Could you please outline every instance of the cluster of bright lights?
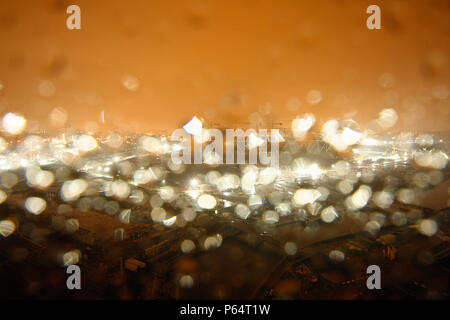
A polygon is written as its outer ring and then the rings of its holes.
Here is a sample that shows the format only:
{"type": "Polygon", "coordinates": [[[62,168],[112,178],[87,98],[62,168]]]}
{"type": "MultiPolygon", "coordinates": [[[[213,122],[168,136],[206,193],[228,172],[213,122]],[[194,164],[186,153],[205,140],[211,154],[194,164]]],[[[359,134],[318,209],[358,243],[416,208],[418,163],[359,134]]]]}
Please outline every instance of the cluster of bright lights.
{"type": "MultiPolygon", "coordinates": [[[[198,215],[205,213],[223,219],[261,223],[268,229],[287,219],[294,219],[307,225],[303,230],[306,236],[317,232],[306,223],[318,220],[324,225],[337,223],[346,216],[362,224],[360,229],[375,235],[387,224],[402,225],[416,222],[418,231],[425,236],[433,236],[438,230],[437,222],[397,209],[396,203],[417,205],[422,191],[439,184],[445,179],[448,156],[438,139],[431,134],[383,136],[363,132],[354,120],[332,120],[325,122],[320,131],[312,133],[316,122],[315,116],[309,113],[292,121],[292,130],[283,131],[276,139],[280,143],[282,160],[279,167],[256,165],[219,165],[214,161],[192,166],[174,162],[171,157],[171,151],[181,149],[179,142],[161,136],[149,135],[129,137],[114,132],[102,137],[63,130],[54,136],[26,134],[26,119],[18,114],[8,113],[2,119],[3,136],[0,141],[0,204],[12,194],[21,193],[27,188],[24,207],[29,214],[40,215],[47,211],[48,201],[57,202],[57,213],[69,214],[74,207],[86,212],[93,210],[116,216],[124,225],[134,221],[142,221],[167,228],[182,227],[195,222],[198,215]],[[393,167],[403,166],[407,168],[419,167],[398,177],[393,167]],[[43,197],[42,192],[57,193],[57,198],[43,197]],[[318,142],[324,148],[317,152],[318,142]],[[383,187],[374,188],[375,182],[383,187]]],[[[184,254],[200,249],[209,250],[222,246],[222,235],[214,234],[197,243],[190,239],[183,240],[179,248],[184,254]]],[[[207,129],[199,118],[195,117],[182,128],[200,144],[208,140],[207,129]]],[[[376,122],[383,130],[392,127],[399,118],[393,108],[381,111],[376,122]]],[[[60,217],[52,220],[54,227],[72,233],[79,231],[80,223],[77,219],[60,217]]],[[[6,238],[17,229],[16,222],[10,219],[0,220],[0,234],[6,238]]],[[[252,133],[247,139],[247,150],[260,147],[266,137],[252,133]]],[[[75,264],[80,258],[79,251],[70,251],[63,255],[63,265],[75,264]]],[[[345,261],[345,254],[335,250],[329,254],[330,261],[337,263],[345,261]]],[[[51,116],[55,123],[65,123],[66,115],[57,109],[51,116]]],[[[287,242],[284,247],[286,254],[293,255],[297,252],[297,243],[287,242]]],[[[186,275],[180,277],[180,284],[185,287],[193,286],[193,279],[186,275]]],[[[113,238],[122,240],[126,232],[122,227],[114,231],[113,238]]],[[[131,79],[126,79],[131,91],[136,85],[131,79]]],[[[322,98],[313,91],[310,98],[315,101],[322,98]]]]}

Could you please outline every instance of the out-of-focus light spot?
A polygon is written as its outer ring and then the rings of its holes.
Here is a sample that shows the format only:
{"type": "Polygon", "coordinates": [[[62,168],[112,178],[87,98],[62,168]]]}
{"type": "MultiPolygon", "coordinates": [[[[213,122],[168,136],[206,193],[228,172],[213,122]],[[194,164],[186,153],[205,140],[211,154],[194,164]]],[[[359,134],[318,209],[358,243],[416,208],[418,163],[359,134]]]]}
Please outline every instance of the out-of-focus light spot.
{"type": "Polygon", "coordinates": [[[268,167],[261,170],[261,171],[258,178],[258,183],[264,185],[268,185],[273,182],[274,182],[278,174],[278,170],[272,167],[268,167]]]}
{"type": "Polygon", "coordinates": [[[184,275],[180,277],[179,283],[180,287],[185,288],[192,288],[194,284],[194,279],[189,275],[184,275]]]}
{"type": "Polygon", "coordinates": [[[328,206],[321,211],[321,218],[323,222],[329,223],[333,222],[338,216],[338,215],[334,207],[332,206],[328,206]]]}
{"type": "Polygon", "coordinates": [[[26,168],[25,172],[25,176],[27,180],[28,183],[32,186],[36,186],[40,187],[45,188],[49,186],[53,183],[54,179],[54,176],[52,172],[48,171],[41,170],[38,166],[31,166],[26,168]]]}
{"type": "Polygon", "coordinates": [[[380,75],[380,76],[378,79],[378,84],[383,88],[392,88],[395,84],[395,79],[394,75],[388,72],[380,75]]]}
{"type": "Polygon", "coordinates": [[[197,214],[196,213],[192,208],[185,208],[182,213],[183,218],[188,222],[194,221],[196,217],[197,214]]]}
{"type": "Polygon", "coordinates": [[[34,135],[30,135],[26,137],[23,142],[22,145],[27,151],[33,152],[37,152],[44,148],[45,142],[44,138],[34,135]]]}
{"type": "Polygon", "coordinates": [[[213,150],[205,150],[203,154],[204,162],[204,163],[209,165],[211,166],[215,166],[221,164],[223,160],[220,154],[217,152],[213,150]]]}
{"type": "Polygon", "coordinates": [[[120,206],[118,202],[116,201],[109,201],[105,202],[103,210],[108,214],[111,215],[115,215],[120,210],[120,206]]]}
{"type": "Polygon", "coordinates": [[[276,205],[276,210],[281,216],[288,215],[290,214],[291,210],[291,204],[288,202],[280,202],[280,203],[276,205]]]}
{"type": "Polygon", "coordinates": [[[77,219],[73,218],[69,219],[68,219],[65,224],[65,229],[66,227],[67,232],[71,233],[75,233],[79,228],[79,221],[77,219]]]}
{"type": "Polygon", "coordinates": [[[317,179],[323,174],[323,170],[318,166],[318,164],[307,159],[303,158],[296,158],[293,162],[292,167],[293,165],[294,174],[299,178],[308,178],[317,179]]]}
{"type": "Polygon", "coordinates": [[[234,174],[226,174],[224,175],[218,179],[217,185],[218,189],[222,192],[239,188],[240,184],[240,177],[234,174]]]}
{"type": "Polygon", "coordinates": [[[198,186],[199,182],[198,180],[194,178],[195,179],[191,179],[190,184],[190,186],[194,187],[198,186]]]}
{"type": "Polygon", "coordinates": [[[53,108],[49,115],[50,124],[54,127],[57,128],[61,128],[65,126],[68,118],[68,114],[67,113],[64,109],[59,107],[54,107],[56,108],[53,108]]]}
{"type": "Polygon", "coordinates": [[[321,102],[322,100],[322,94],[320,90],[314,89],[312,90],[311,90],[307,93],[306,100],[309,104],[314,105],[315,105],[321,102]]]}
{"type": "Polygon", "coordinates": [[[419,145],[423,147],[428,147],[433,145],[434,143],[434,139],[432,135],[430,134],[422,134],[418,136],[417,136],[415,140],[415,142],[419,145]]]}
{"type": "Polygon", "coordinates": [[[46,208],[46,202],[44,199],[37,197],[28,197],[25,202],[25,207],[27,211],[35,215],[38,215],[42,213],[46,208]]]}
{"type": "Polygon", "coordinates": [[[438,226],[435,220],[429,219],[424,219],[418,222],[418,229],[420,233],[426,236],[430,237],[434,235],[435,235],[438,230],[438,226]]]}
{"type": "Polygon", "coordinates": [[[109,133],[105,140],[105,144],[109,147],[113,149],[118,149],[122,147],[124,141],[121,135],[117,133],[109,133]]]}
{"type": "Polygon", "coordinates": [[[201,121],[196,117],[194,116],[190,121],[183,126],[184,129],[190,134],[196,136],[200,134],[201,134],[203,126],[201,121]]]}
{"type": "Polygon", "coordinates": [[[80,255],[78,251],[74,250],[74,251],[65,252],[62,258],[63,262],[63,265],[67,267],[67,266],[74,265],[78,263],[80,258],[80,255]]]}
{"type": "Polygon", "coordinates": [[[204,244],[204,248],[207,250],[215,249],[220,247],[222,243],[223,240],[221,235],[219,234],[215,234],[217,235],[210,236],[205,239],[204,244]]]}
{"type": "Polygon", "coordinates": [[[177,174],[180,174],[184,172],[186,167],[184,163],[183,162],[177,163],[173,162],[172,159],[169,159],[167,165],[169,169],[173,172],[177,174]]]}
{"type": "Polygon", "coordinates": [[[133,190],[130,195],[129,198],[134,204],[142,204],[145,198],[143,191],[139,190],[133,190]]]}
{"type": "Polygon", "coordinates": [[[158,138],[150,136],[146,136],[141,139],[141,144],[143,148],[147,151],[151,153],[161,153],[163,150],[163,145],[162,141],[158,138]]]}
{"type": "Polygon", "coordinates": [[[6,151],[8,147],[8,143],[6,141],[3,137],[0,137],[0,153],[1,153],[6,151]]]}
{"type": "Polygon", "coordinates": [[[181,251],[184,253],[189,253],[196,249],[195,243],[192,240],[186,239],[184,240],[183,240],[180,246],[181,251]]]}
{"type": "Polygon", "coordinates": [[[198,197],[197,202],[200,208],[208,210],[212,210],[217,204],[217,201],[215,197],[209,194],[203,194],[198,197]]]}
{"type": "Polygon", "coordinates": [[[175,224],[177,220],[177,216],[172,216],[174,217],[168,218],[163,220],[163,225],[167,227],[169,227],[175,224]]]}
{"type": "Polygon", "coordinates": [[[397,194],[397,199],[401,202],[405,204],[411,204],[415,203],[416,199],[416,194],[413,189],[408,189],[402,188],[404,189],[400,189],[397,194]]]}
{"type": "Polygon", "coordinates": [[[158,223],[163,222],[166,218],[166,211],[162,208],[153,208],[151,212],[151,217],[153,221],[158,223]]]}
{"type": "Polygon", "coordinates": [[[11,220],[8,219],[0,221],[0,234],[5,238],[9,236],[15,231],[16,227],[15,223],[11,220]]]}
{"type": "Polygon", "coordinates": [[[0,204],[1,204],[6,201],[7,197],[6,191],[5,193],[3,190],[0,190],[0,204]]]}
{"type": "Polygon", "coordinates": [[[318,200],[322,195],[320,192],[314,189],[298,189],[295,193],[293,197],[293,202],[297,207],[301,207],[306,205],[307,204],[311,204],[318,200]]]}
{"type": "Polygon", "coordinates": [[[293,242],[286,242],[284,246],[284,251],[289,255],[295,255],[297,251],[297,245],[293,242]]]}
{"type": "Polygon", "coordinates": [[[153,208],[158,208],[163,206],[164,202],[161,197],[157,194],[155,194],[151,196],[150,200],[150,204],[152,207],[153,208]]]}
{"type": "Polygon", "coordinates": [[[216,185],[218,181],[221,176],[221,173],[218,171],[209,171],[206,175],[206,179],[207,183],[211,184],[212,185],[216,185]]]}
{"type": "Polygon", "coordinates": [[[301,208],[295,212],[295,219],[301,221],[306,221],[308,218],[308,213],[305,209],[301,208]]]}
{"type": "Polygon", "coordinates": [[[372,212],[369,217],[369,220],[372,221],[376,221],[380,226],[380,227],[384,225],[385,223],[386,217],[383,213],[377,212],[372,212]]]}
{"type": "Polygon", "coordinates": [[[284,198],[284,196],[282,192],[278,191],[275,190],[270,193],[268,199],[271,205],[275,206],[282,202],[284,198]]]}
{"type": "Polygon", "coordinates": [[[36,184],[38,187],[45,188],[49,187],[54,181],[54,175],[51,171],[41,170],[37,173],[36,178],[36,184]]]}
{"type": "Polygon", "coordinates": [[[402,226],[406,224],[407,222],[407,218],[404,213],[397,211],[396,213],[395,211],[391,217],[392,223],[397,226],[402,226]]]}
{"type": "Polygon", "coordinates": [[[87,189],[88,185],[87,181],[83,179],[77,179],[75,180],[71,180],[64,182],[62,187],[61,190],[61,197],[62,197],[64,201],[70,201],[77,200],[82,193],[87,189]]]}
{"type": "Polygon", "coordinates": [[[308,203],[306,207],[308,211],[312,216],[315,216],[319,214],[322,207],[322,205],[318,202],[314,202],[316,203],[309,204],[308,203]]]}
{"type": "Polygon", "coordinates": [[[372,220],[368,222],[367,222],[364,228],[364,230],[372,235],[374,235],[378,233],[381,227],[379,223],[376,221],[372,220]]]}
{"type": "Polygon", "coordinates": [[[344,127],[341,133],[341,138],[343,143],[348,146],[354,145],[360,141],[363,135],[363,134],[352,129],[347,127],[344,127]]]}
{"type": "Polygon", "coordinates": [[[244,204],[237,204],[235,208],[235,212],[238,217],[242,219],[247,219],[250,215],[251,212],[249,208],[244,204]]]}
{"type": "Polygon", "coordinates": [[[380,127],[384,129],[388,129],[392,127],[397,123],[398,119],[398,117],[397,112],[393,109],[383,109],[379,114],[378,118],[376,121],[380,127]]]}
{"type": "Polygon", "coordinates": [[[332,250],[329,254],[329,260],[333,263],[340,263],[344,261],[345,259],[345,255],[342,251],[336,250],[332,250]]]}
{"type": "Polygon", "coordinates": [[[441,151],[436,151],[434,152],[426,152],[417,154],[414,158],[415,162],[420,166],[429,168],[438,169],[438,170],[443,169],[447,166],[448,162],[448,155],[445,153],[441,151]]]}
{"type": "Polygon", "coordinates": [[[372,183],[375,178],[375,174],[372,170],[368,168],[364,168],[361,172],[361,178],[360,176],[361,181],[367,184],[372,183]]]}
{"type": "Polygon", "coordinates": [[[347,180],[343,179],[345,180],[342,180],[338,183],[337,188],[339,191],[340,192],[345,195],[349,194],[353,189],[353,184],[347,180]]]}
{"type": "Polygon", "coordinates": [[[126,209],[121,212],[120,212],[119,216],[119,220],[123,223],[125,224],[129,224],[130,223],[131,215],[131,209],[126,209]]]}
{"type": "Polygon", "coordinates": [[[319,191],[321,195],[321,198],[320,196],[319,201],[323,201],[327,200],[328,197],[330,193],[328,189],[326,187],[320,186],[317,189],[317,191],[319,191]]]}
{"type": "Polygon", "coordinates": [[[112,182],[111,187],[111,191],[114,196],[120,199],[126,199],[129,195],[131,190],[129,185],[125,181],[119,180],[115,180],[117,181],[112,182]]]}
{"type": "Polygon", "coordinates": [[[339,129],[339,123],[335,120],[330,120],[325,123],[322,127],[322,140],[329,144],[335,151],[342,152],[346,151],[349,146],[356,143],[361,139],[362,135],[358,132],[354,130],[349,128],[345,129],[339,129]]]}
{"type": "Polygon", "coordinates": [[[351,167],[350,163],[346,161],[341,160],[333,164],[332,169],[338,177],[343,178],[344,178],[350,173],[351,167]]]}
{"type": "Polygon", "coordinates": [[[78,200],[77,205],[80,210],[80,211],[85,212],[89,211],[92,207],[92,199],[88,197],[85,197],[78,200]]]}
{"type": "Polygon", "coordinates": [[[313,114],[305,114],[303,118],[297,118],[292,121],[292,128],[293,134],[296,139],[303,140],[306,136],[307,133],[312,127],[315,124],[316,120],[313,114]]]}
{"type": "Polygon", "coordinates": [[[2,128],[8,133],[12,135],[16,135],[20,134],[24,131],[26,126],[26,122],[27,122],[25,118],[18,114],[9,112],[11,113],[9,113],[5,114],[2,119],[2,128]]]}
{"type": "Polygon", "coordinates": [[[376,146],[381,144],[382,143],[378,140],[374,138],[370,137],[363,137],[365,138],[361,139],[360,144],[366,146],[376,146]]]}
{"type": "Polygon", "coordinates": [[[278,212],[272,210],[268,210],[264,212],[262,217],[264,222],[270,224],[274,224],[278,222],[279,220],[279,216],[278,212]]]}
{"type": "Polygon", "coordinates": [[[149,170],[141,169],[140,170],[136,170],[133,175],[133,179],[136,184],[141,185],[146,184],[157,179],[157,178],[153,172],[153,171],[149,170]]]}
{"type": "Polygon", "coordinates": [[[44,97],[50,97],[54,95],[56,91],[56,88],[52,81],[48,80],[44,80],[38,83],[37,89],[39,94],[40,95],[44,97]]]}
{"type": "Polygon", "coordinates": [[[428,173],[424,172],[417,172],[419,173],[415,173],[412,178],[412,183],[416,186],[420,188],[424,189],[429,185],[430,181],[430,177],[428,173]]]}
{"type": "Polygon", "coordinates": [[[10,189],[14,187],[18,182],[18,178],[14,173],[10,172],[2,172],[0,176],[0,182],[3,187],[7,189],[10,189]]]}
{"type": "Polygon", "coordinates": [[[325,136],[334,134],[338,131],[339,127],[339,123],[337,120],[333,119],[325,122],[322,126],[321,130],[323,135],[325,136]]]}
{"type": "Polygon", "coordinates": [[[366,185],[361,185],[351,196],[347,197],[345,203],[346,207],[350,210],[358,210],[366,206],[372,195],[372,191],[370,187],[366,185]]]}
{"type": "Polygon", "coordinates": [[[437,99],[442,100],[448,99],[449,95],[450,97],[450,92],[449,88],[445,85],[440,85],[433,87],[432,92],[433,97],[437,99]]]}
{"type": "Polygon", "coordinates": [[[96,149],[98,145],[97,140],[93,137],[92,136],[83,134],[77,137],[74,142],[75,147],[77,147],[80,151],[84,152],[88,152],[96,149]]]}
{"type": "Polygon", "coordinates": [[[164,186],[160,188],[159,193],[160,196],[162,200],[168,202],[172,201],[175,197],[176,196],[174,188],[173,188],[169,186],[164,186]]]}
{"type": "Polygon", "coordinates": [[[127,89],[134,92],[138,90],[140,86],[140,84],[139,79],[132,75],[125,75],[124,77],[123,75],[122,82],[123,86],[127,89]]]}
{"type": "Polygon", "coordinates": [[[255,184],[257,180],[257,173],[249,170],[250,171],[245,172],[242,177],[241,180],[241,186],[243,191],[247,193],[252,193],[254,192],[255,184]]]}
{"type": "Polygon", "coordinates": [[[255,165],[245,165],[242,169],[242,174],[245,174],[249,172],[253,172],[254,174],[258,174],[259,170],[259,167],[255,165]]]}
{"type": "Polygon", "coordinates": [[[201,191],[197,189],[193,189],[191,190],[187,190],[186,193],[187,194],[194,200],[196,200],[199,196],[201,193],[201,191]]]}
{"type": "Polygon", "coordinates": [[[394,200],[394,197],[390,192],[386,191],[381,191],[379,192],[375,192],[373,196],[372,201],[379,207],[383,209],[385,209],[389,208],[392,204],[394,200]]]}

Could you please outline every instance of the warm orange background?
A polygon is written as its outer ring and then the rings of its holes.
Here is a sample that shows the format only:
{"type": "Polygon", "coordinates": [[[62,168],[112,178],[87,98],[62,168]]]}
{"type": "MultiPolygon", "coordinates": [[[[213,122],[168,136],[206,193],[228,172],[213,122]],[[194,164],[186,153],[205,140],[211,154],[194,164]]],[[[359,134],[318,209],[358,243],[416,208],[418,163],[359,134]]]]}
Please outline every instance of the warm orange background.
{"type": "Polygon", "coordinates": [[[381,109],[388,106],[397,109],[400,117],[398,129],[421,130],[449,130],[449,99],[437,99],[432,96],[434,86],[449,86],[450,66],[448,61],[450,48],[450,1],[375,1],[342,0],[330,1],[261,0],[181,1],[133,1],[87,0],[67,1],[45,0],[1,0],[0,5],[0,81],[3,85],[0,95],[0,112],[19,111],[32,120],[38,120],[41,127],[48,128],[48,114],[56,105],[68,111],[70,126],[91,128],[98,124],[98,129],[114,128],[156,132],[167,131],[179,126],[195,115],[204,117],[213,124],[235,127],[247,122],[249,115],[268,103],[272,106],[272,115],[266,118],[284,122],[304,112],[314,112],[319,119],[350,116],[363,123],[376,117],[381,109]],[[66,30],[66,6],[77,3],[81,8],[82,30],[66,30]],[[377,3],[381,8],[382,29],[373,31],[366,29],[366,7],[377,3]],[[37,87],[41,80],[51,80],[57,91],[50,97],[40,97],[37,87]],[[323,101],[317,106],[307,105],[305,98],[309,89],[319,89],[323,95],[323,101]],[[393,73],[396,80],[394,88],[384,89],[378,83],[378,77],[385,72],[393,73]],[[126,89],[122,83],[123,75],[134,75],[141,83],[136,93],[126,89]],[[299,98],[303,104],[297,112],[288,111],[285,104],[289,98],[299,98]],[[105,110],[105,125],[99,122],[101,110],[105,110]]]}

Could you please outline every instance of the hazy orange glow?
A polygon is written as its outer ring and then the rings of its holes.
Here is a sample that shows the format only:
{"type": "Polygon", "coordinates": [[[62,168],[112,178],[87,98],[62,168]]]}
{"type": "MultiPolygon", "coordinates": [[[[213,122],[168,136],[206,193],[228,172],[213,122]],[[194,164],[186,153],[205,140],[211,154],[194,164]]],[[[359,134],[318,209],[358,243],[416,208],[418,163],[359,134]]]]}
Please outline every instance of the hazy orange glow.
{"type": "Polygon", "coordinates": [[[363,124],[372,119],[391,101],[389,106],[398,109],[400,120],[396,129],[423,130],[449,130],[449,99],[438,101],[429,97],[433,87],[448,84],[450,68],[448,61],[450,45],[448,31],[450,24],[448,3],[441,1],[376,1],[382,7],[382,29],[373,31],[366,29],[366,8],[372,1],[291,1],[287,0],[267,1],[111,1],[3,0],[0,9],[0,34],[2,41],[0,52],[0,79],[4,87],[0,94],[0,109],[2,113],[12,110],[23,113],[28,119],[38,120],[43,128],[48,127],[48,114],[56,105],[68,111],[70,126],[89,129],[95,121],[99,129],[112,128],[141,131],[162,132],[179,127],[194,115],[205,117],[211,124],[238,127],[249,121],[249,115],[267,104],[271,105],[272,114],[268,118],[287,127],[294,116],[312,111],[321,122],[332,117],[352,117],[363,124]],[[66,7],[74,2],[82,9],[82,30],[66,30],[66,7]],[[51,80],[56,90],[51,97],[40,97],[37,87],[42,80],[51,80]],[[324,97],[320,104],[312,106],[305,101],[310,89],[319,89],[324,97]],[[379,76],[386,72],[395,75],[395,85],[388,90],[379,85],[379,76]],[[121,82],[128,74],[140,81],[137,91],[127,90],[121,82]],[[303,103],[297,111],[289,111],[285,105],[290,98],[297,98],[303,103]],[[418,109],[411,105],[411,99],[422,103],[418,109]],[[103,109],[105,124],[99,122],[103,109]]]}

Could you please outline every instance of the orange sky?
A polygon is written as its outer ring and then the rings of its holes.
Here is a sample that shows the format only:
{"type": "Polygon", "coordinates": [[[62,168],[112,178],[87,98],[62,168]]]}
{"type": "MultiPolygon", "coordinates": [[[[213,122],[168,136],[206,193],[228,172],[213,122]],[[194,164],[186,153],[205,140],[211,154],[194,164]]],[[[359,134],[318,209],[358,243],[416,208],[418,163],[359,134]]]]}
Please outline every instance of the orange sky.
{"type": "Polygon", "coordinates": [[[224,127],[239,127],[249,123],[249,115],[270,104],[272,113],[266,116],[267,124],[281,121],[288,127],[292,118],[306,112],[313,112],[321,122],[333,117],[352,117],[363,124],[376,117],[382,108],[393,107],[398,111],[400,119],[396,130],[449,130],[449,100],[438,93],[449,88],[450,9],[447,1],[375,1],[381,8],[382,30],[366,29],[366,9],[373,1],[339,0],[300,1],[288,0],[153,1],[59,0],[2,0],[0,6],[0,81],[3,85],[0,95],[0,112],[17,111],[42,128],[49,128],[48,114],[56,106],[68,112],[68,124],[75,127],[102,130],[110,128],[148,132],[166,132],[180,126],[194,115],[205,117],[212,124],[224,127]],[[73,3],[81,6],[82,30],[66,30],[66,7],[73,3]],[[320,90],[324,99],[317,105],[308,104],[305,97],[310,89],[320,90]],[[378,80],[383,73],[391,73],[396,80],[392,88],[382,88],[378,80]],[[126,89],[122,81],[129,74],[140,82],[136,92],[126,89]],[[285,103],[292,98],[300,99],[301,105],[296,111],[289,111],[285,103]],[[49,97],[38,93],[43,84],[54,84],[49,97]],[[105,125],[99,121],[103,109],[105,125]]]}

